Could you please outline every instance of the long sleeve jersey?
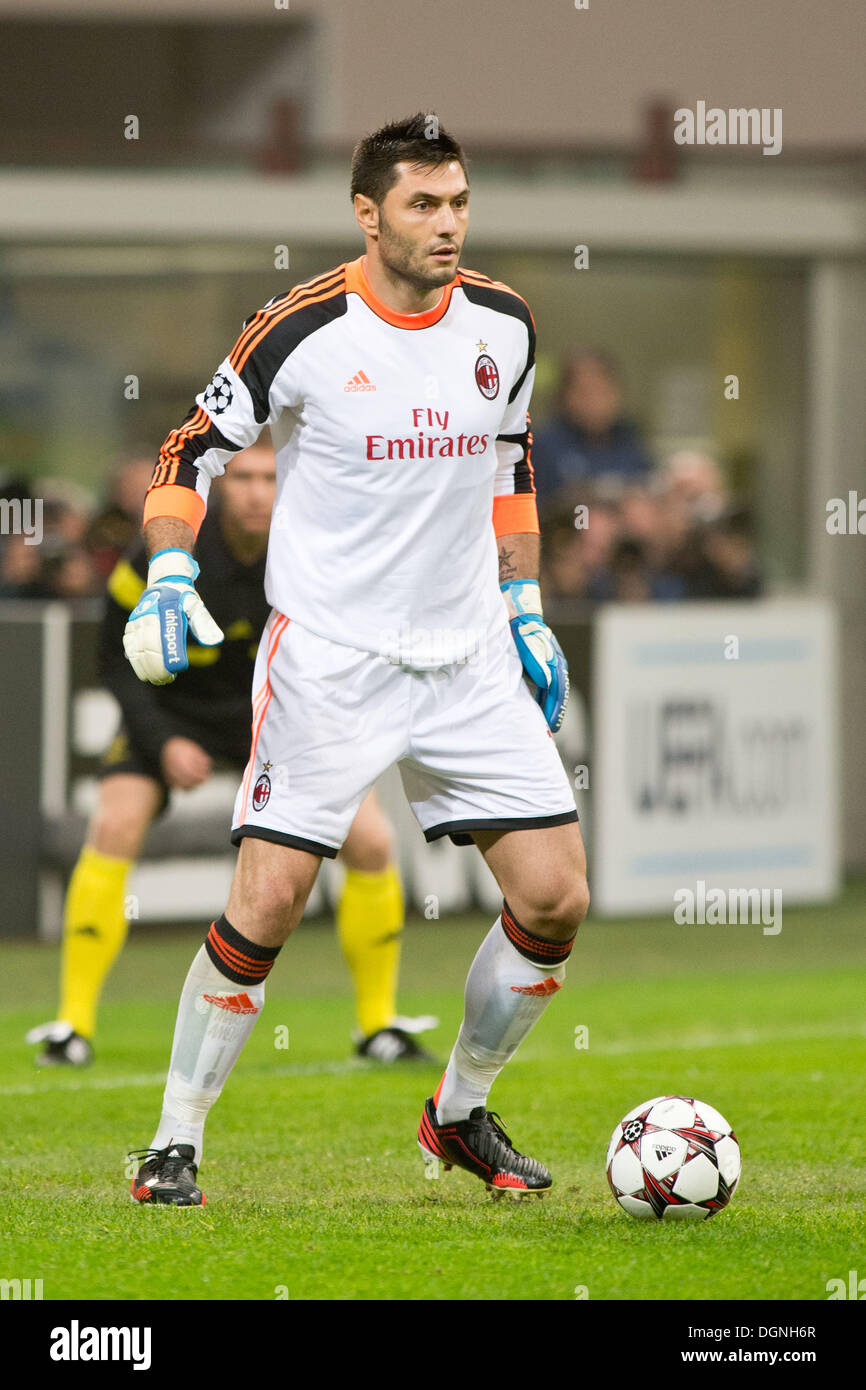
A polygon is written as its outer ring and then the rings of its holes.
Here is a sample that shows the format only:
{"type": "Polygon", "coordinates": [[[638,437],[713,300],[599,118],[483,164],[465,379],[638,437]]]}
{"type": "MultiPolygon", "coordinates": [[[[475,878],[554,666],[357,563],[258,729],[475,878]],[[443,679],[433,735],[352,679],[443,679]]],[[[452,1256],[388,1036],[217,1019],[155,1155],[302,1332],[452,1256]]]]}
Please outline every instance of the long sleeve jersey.
{"type": "Polygon", "coordinates": [[[269,612],[263,586],[265,567],[264,557],[248,565],[234,555],[223,534],[215,508],[206,517],[198,535],[196,555],[202,570],[198,589],[206,605],[226,636],[216,647],[203,647],[188,637],[189,668],[177,681],[157,687],[138,680],[123,653],[122,637],[129,614],[146,587],[147,559],[142,541],[118,562],[108,580],[105,613],[100,634],[100,663],[103,680],[120,704],[126,729],[135,748],[155,760],[167,740],[178,733],[197,739],[210,751],[243,763],[247,758],[250,736],[250,692],[258,643],[269,612]]]}
{"type": "Polygon", "coordinates": [[[278,296],[245,322],[242,333],[182,425],[167,436],[146,501],[145,518],[179,516],[197,528],[204,514],[211,480],[268,425],[276,451],[277,489],[267,560],[266,595],[271,606],[318,635],[422,669],[471,658],[508,619],[498,583],[497,535],[538,531],[528,408],[534,378],[535,328],[527,303],[510,288],[475,271],[460,268],[433,309],[414,316],[395,312],[373,294],[359,257],[278,296]]]}

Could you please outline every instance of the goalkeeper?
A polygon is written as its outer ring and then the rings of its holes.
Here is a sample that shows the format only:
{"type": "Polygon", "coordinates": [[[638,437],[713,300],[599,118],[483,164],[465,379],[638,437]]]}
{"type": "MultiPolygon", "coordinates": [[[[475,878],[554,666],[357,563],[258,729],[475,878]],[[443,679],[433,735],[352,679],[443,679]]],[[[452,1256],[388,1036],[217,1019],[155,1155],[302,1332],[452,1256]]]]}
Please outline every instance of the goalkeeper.
{"type": "MultiPolygon", "coordinates": [[[[65,903],[58,1021],[33,1029],[27,1041],[40,1045],[39,1065],[86,1065],[92,1060],[98,1001],[107,975],[124,944],[128,925],[124,910],[128,875],[140,855],[149,827],[167,806],[171,789],[189,790],[205,782],[219,765],[243,772],[250,748],[250,689],[258,642],[270,610],[264,592],[265,558],[275,487],[274,451],[260,443],[237,455],[232,469],[215,490],[220,502],[203,524],[196,547],[201,564],[202,615],[191,614],[187,669],[182,680],[156,687],[138,681],[123,653],[122,636],[129,614],[145,591],[147,564],[143,542],[118,564],[109,578],[107,608],[101,635],[101,662],[105,683],[122,706],[123,724],[102,761],[98,804],[69,884],[65,903]]],[[[359,1053],[385,1062],[424,1056],[412,1033],[436,1021],[398,1018],[395,1001],[403,913],[401,887],[393,857],[391,829],[373,791],[362,803],[342,852],[346,873],[337,912],[338,937],[355,985],[359,1053]]]]}

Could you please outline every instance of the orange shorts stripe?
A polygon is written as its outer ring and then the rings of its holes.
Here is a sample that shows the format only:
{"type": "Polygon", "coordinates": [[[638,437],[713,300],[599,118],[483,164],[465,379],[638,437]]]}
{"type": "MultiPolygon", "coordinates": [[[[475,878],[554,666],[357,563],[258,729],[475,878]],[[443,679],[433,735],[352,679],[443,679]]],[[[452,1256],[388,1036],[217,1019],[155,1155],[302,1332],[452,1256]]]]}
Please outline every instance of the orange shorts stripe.
{"type": "Polygon", "coordinates": [[[252,774],[255,762],[256,749],[261,729],[272,695],[270,680],[270,667],[279,645],[282,636],[291,619],[280,613],[269,637],[265,683],[253,700],[253,724],[250,756],[243,782],[242,797],[242,825],[246,818],[252,774]]]}

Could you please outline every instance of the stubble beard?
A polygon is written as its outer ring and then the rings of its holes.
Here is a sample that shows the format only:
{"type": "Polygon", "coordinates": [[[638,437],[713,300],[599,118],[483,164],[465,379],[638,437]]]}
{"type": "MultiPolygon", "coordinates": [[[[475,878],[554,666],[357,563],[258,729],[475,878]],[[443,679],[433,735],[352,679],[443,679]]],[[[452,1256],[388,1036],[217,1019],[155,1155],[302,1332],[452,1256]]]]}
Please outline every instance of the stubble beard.
{"type": "Polygon", "coordinates": [[[389,273],[404,280],[420,293],[425,293],[436,288],[442,288],[452,280],[455,272],[452,268],[444,266],[440,268],[428,267],[422,263],[427,257],[414,241],[395,232],[384,216],[380,214],[378,247],[380,260],[389,273]]]}

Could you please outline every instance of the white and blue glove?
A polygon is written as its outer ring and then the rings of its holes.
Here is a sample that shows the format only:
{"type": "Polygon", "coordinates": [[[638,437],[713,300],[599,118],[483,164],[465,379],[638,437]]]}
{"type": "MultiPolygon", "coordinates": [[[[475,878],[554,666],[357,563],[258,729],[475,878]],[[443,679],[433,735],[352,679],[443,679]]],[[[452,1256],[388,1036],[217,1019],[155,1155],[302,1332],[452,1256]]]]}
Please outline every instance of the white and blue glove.
{"type": "Polygon", "coordinates": [[[139,679],[156,685],[173,682],[178,672],[188,669],[187,634],[190,630],[197,642],[206,647],[222,643],[224,635],[195,591],[194,583],[199,574],[199,567],[187,550],[171,548],[156,552],[151,559],[148,572],[147,587],[129,617],[123,639],[125,653],[139,679]]]}
{"type": "Polygon", "coordinates": [[[535,699],[540,706],[550,729],[556,733],[563,723],[569,694],[569,680],[567,664],[558,641],[543,619],[540,589],[537,581],[519,580],[500,585],[505,598],[510,620],[510,627],[527,679],[534,688],[535,699]]]}

